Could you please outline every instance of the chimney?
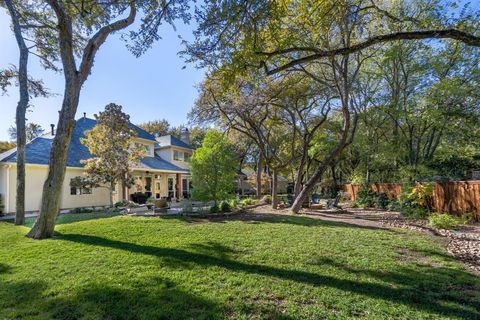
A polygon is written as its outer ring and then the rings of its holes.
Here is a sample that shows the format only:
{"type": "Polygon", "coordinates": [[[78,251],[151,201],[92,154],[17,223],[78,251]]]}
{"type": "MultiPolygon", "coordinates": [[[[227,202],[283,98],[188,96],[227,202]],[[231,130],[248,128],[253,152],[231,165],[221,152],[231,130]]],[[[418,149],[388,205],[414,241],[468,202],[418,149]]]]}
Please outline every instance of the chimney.
{"type": "Polygon", "coordinates": [[[85,120],[86,116],[86,112],[83,112],[83,117],[85,120]]]}
{"type": "Polygon", "coordinates": [[[181,133],[180,140],[187,144],[190,144],[190,141],[189,132],[187,128],[183,128],[185,129],[182,129],[181,133]]]}
{"type": "Polygon", "coordinates": [[[51,134],[53,137],[54,133],[55,125],[53,124],[49,125],[51,126],[51,134]]]}

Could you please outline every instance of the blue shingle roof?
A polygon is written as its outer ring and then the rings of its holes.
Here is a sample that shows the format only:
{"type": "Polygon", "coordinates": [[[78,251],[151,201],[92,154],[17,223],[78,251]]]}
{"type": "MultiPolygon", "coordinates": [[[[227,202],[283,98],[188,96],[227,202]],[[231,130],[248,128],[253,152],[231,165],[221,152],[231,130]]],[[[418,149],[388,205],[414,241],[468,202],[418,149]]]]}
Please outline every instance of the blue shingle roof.
{"type": "Polygon", "coordinates": [[[192,146],[175,137],[176,136],[170,136],[171,138],[171,145],[172,145],[189,149],[195,149],[192,146]]]}
{"type": "MultiPolygon", "coordinates": [[[[41,138],[37,138],[32,141],[26,145],[25,159],[26,163],[35,164],[48,165],[49,159],[49,155],[52,143],[52,139],[41,138]]],[[[0,161],[5,162],[17,162],[17,156],[16,150],[0,161]]]]}
{"type": "Polygon", "coordinates": [[[189,170],[181,168],[161,158],[157,155],[154,156],[156,157],[145,157],[141,159],[140,160],[140,167],[148,169],[160,170],[177,171],[189,172],[189,170]]]}
{"type": "MultiPolygon", "coordinates": [[[[95,120],[87,118],[80,118],[76,123],[68,150],[67,159],[67,167],[83,167],[82,161],[92,157],[87,147],[82,144],[80,139],[85,137],[84,132],[93,128],[97,124],[95,120]]],[[[26,163],[33,164],[48,165],[49,161],[49,156],[53,140],[49,138],[40,137],[35,139],[26,145],[26,163]]],[[[147,157],[140,159],[140,167],[155,170],[164,170],[188,172],[188,170],[182,169],[157,156],[153,157],[147,157]]],[[[153,136],[142,129],[132,124],[131,126],[137,131],[137,137],[155,141],[153,136]]],[[[0,160],[2,162],[17,162],[16,151],[0,160]]]]}

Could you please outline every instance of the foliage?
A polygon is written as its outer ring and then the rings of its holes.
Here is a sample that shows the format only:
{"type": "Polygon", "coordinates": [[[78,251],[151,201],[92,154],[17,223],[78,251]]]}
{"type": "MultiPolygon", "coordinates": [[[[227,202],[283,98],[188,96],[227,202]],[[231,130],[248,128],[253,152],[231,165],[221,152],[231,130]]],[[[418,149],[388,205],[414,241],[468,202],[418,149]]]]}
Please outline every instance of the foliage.
{"type": "Polygon", "coordinates": [[[240,201],[240,203],[244,206],[246,206],[253,205],[257,203],[257,200],[254,198],[245,198],[240,201]]]}
{"type": "Polygon", "coordinates": [[[121,207],[125,207],[131,202],[127,200],[121,200],[123,201],[119,201],[114,204],[114,207],[117,208],[121,207]]]}
{"type": "Polygon", "coordinates": [[[155,136],[164,136],[170,134],[171,128],[171,126],[167,119],[162,119],[160,120],[154,120],[139,124],[138,126],[148,132],[155,136]]]}
{"type": "Polygon", "coordinates": [[[217,213],[221,212],[219,207],[217,203],[214,204],[214,205],[210,207],[209,212],[210,213],[214,214],[217,213]]]}
{"type": "Polygon", "coordinates": [[[267,195],[263,196],[260,202],[267,204],[271,204],[272,202],[272,196],[270,195],[267,195]]]}
{"type": "Polygon", "coordinates": [[[232,207],[229,201],[222,201],[219,206],[220,212],[230,212],[232,208],[232,207]]]}
{"type": "MultiPolygon", "coordinates": [[[[260,178],[260,183],[261,189],[263,193],[269,192],[271,189],[271,180],[267,173],[263,172],[262,171],[260,178]]],[[[257,189],[257,173],[255,172],[248,176],[248,182],[252,187],[252,188],[255,192],[257,189]]]]}
{"type": "MultiPolygon", "coordinates": [[[[38,124],[30,122],[28,123],[27,123],[25,128],[26,132],[26,141],[29,142],[43,134],[45,130],[38,124]]],[[[16,140],[17,136],[17,130],[15,126],[11,126],[8,130],[8,134],[9,134],[11,140],[16,140]]]]}
{"type": "Polygon", "coordinates": [[[429,216],[428,220],[428,224],[433,227],[443,229],[454,229],[459,226],[462,222],[459,218],[453,216],[447,213],[442,213],[440,214],[433,214],[429,216]]]}
{"type": "Polygon", "coordinates": [[[14,142],[0,141],[0,153],[2,153],[4,152],[12,149],[15,148],[16,144],[14,142]]]}
{"type": "Polygon", "coordinates": [[[401,213],[404,217],[412,219],[424,219],[428,217],[429,215],[429,211],[424,208],[416,206],[416,205],[405,203],[403,203],[400,210],[401,213]]]}
{"type": "Polygon", "coordinates": [[[432,197],[434,189],[434,184],[430,183],[424,183],[422,184],[418,183],[413,186],[404,186],[401,197],[407,206],[414,206],[422,208],[430,212],[432,208],[432,197]]]}
{"type": "Polygon", "coordinates": [[[390,203],[390,200],[387,194],[383,192],[379,192],[381,193],[378,193],[375,204],[377,208],[382,209],[387,209],[390,203]]]}
{"type": "Polygon", "coordinates": [[[376,203],[377,195],[374,191],[371,190],[368,186],[362,185],[359,190],[356,196],[356,200],[357,204],[361,207],[369,208],[370,207],[374,207],[376,203]]]}
{"type": "Polygon", "coordinates": [[[222,200],[227,199],[232,197],[234,193],[234,186],[238,165],[238,160],[233,151],[233,147],[231,143],[227,141],[221,133],[213,130],[209,130],[206,135],[201,147],[195,150],[190,160],[190,167],[192,183],[195,186],[192,191],[192,198],[196,200],[210,201],[211,200],[216,202],[222,200]]]}

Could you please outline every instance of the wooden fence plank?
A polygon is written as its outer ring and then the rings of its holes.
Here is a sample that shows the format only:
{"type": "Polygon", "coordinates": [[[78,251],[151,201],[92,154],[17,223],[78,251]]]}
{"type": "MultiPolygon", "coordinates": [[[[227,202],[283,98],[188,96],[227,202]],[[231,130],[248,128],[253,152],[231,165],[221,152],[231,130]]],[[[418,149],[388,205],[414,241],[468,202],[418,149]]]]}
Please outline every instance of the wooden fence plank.
{"type": "MultiPolygon", "coordinates": [[[[474,181],[437,182],[434,184],[433,201],[434,210],[438,212],[447,212],[459,216],[467,212],[472,212],[476,221],[480,221],[480,180],[474,181]]],[[[390,183],[378,183],[370,185],[370,189],[376,192],[385,192],[390,198],[399,200],[402,192],[402,184],[390,183]]],[[[347,193],[352,201],[356,200],[360,185],[345,184],[347,185],[343,185],[343,191],[347,193]]]]}

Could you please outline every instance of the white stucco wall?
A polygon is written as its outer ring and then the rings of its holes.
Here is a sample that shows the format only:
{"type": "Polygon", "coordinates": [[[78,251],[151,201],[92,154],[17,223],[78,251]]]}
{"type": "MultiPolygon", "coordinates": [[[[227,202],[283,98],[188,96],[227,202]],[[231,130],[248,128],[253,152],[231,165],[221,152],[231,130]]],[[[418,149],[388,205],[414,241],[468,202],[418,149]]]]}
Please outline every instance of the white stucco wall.
{"type": "MultiPolygon", "coordinates": [[[[67,168],[65,178],[62,189],[61,202],[61,209],[67,209],[79,207],[98,206],[102,206],[109,205],[109,191],[105,188],[96,188],[92,190],[92,194],[80,195],[70,195],[70,179],[82,174],[82,170],[67,168]]],[[[48,172],[48,166],[37,166],[27,165],[26,170],[25,211],[38,211],[40,207],[43,185],[48,172]]],[[[5,166],[1,169],[2,173],[0,177],[0,182],[4,188],[8,178],[10,179],[9,186],[8,199],[5,199],[5,211],[10,213],[15,211],[16,187],[16,167],[12,166],[9,171],[9,177],[5,176],[6,170],[5,166]]],[[[6,193],[5,189],[2,195],[6,193]]]]}

